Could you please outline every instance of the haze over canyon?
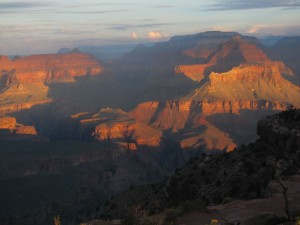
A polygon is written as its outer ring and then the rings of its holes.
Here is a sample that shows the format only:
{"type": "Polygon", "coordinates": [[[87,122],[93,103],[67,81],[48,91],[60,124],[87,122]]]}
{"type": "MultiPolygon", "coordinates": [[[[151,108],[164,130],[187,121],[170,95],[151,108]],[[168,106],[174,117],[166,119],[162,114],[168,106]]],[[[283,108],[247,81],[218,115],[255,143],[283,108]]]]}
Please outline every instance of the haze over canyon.
{"type": "Polygon", "coordinates": [[[273,45],[264,45],[260,39],[235,32],[207,31],[202,33],[171,37],[170,40],[149,45],[140,45],[118,58],[111,60],[101,60],[88,48],[61,49],[57,54],[43,54],[11,57],[6,55],[0,55],[0,150],[1,154],[0,167],[0,196],[3,200],[0,204],[0,222],[6,224],[52,224],[51,218],[56,213],[63,215],[70,224],[96,218],[103,207],[107,199],[133,186],[162,182],[177,169],[185,164],[188,160],[205,153],[231,152],[242,145],[255,141],[258,137],[256,133],[257,122],[265,116],[294,107],[300,107],[300,63],[298,59],[300,52],[300,37],[282,37],[273,45]]]}

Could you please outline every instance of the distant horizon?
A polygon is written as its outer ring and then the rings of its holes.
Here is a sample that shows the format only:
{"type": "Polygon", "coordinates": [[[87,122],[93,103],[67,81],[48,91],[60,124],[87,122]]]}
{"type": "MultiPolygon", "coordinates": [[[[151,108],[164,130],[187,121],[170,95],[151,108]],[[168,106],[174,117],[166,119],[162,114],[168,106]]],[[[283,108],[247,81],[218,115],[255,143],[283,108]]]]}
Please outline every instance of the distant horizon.
{"type": "Polygon", "coordinates": [[[233,32],[238,33],[243,36],[249,36],[257,38],[260,40],[275,38],[279,40],[282,38],[289,37],[300,37],[300,35],[271,35],[261,36],[257,35],[249,34],[248,33],[244,34],[234,31],[225,31],[211,30],[207,30],[209,31],[205,31],[196,33],[190,33],[171,36],[166,39],[154,42],[149,41],[147,42],[142,42],[122,43],[111,44],[105,45],[106,44],[98,45],[88,45],[90,44],[75,46],[62,46],[56,50],[55,49],[51,52],[45,52],[41,51],[35,52],[29,52],[21,54],[16,53],[4,54],[0,51],[0,55],[6,55],[10,57],[11,58],[17,56],[26,56],[38,54],[56,54],[62,49],[70,49],[70,50],[78,48],[89,47],[105,48],[127,46],[132,46],[133,48],[139,45],[146,45],[144,46],[152,45],[163,42],[168,42],[172,37],[183,36],[195,35],[208,32],[224,32],[222,33],[233,32]]]}
{"type": "Polygon", "coordinates": [[[0,4],[0,54],[13,55],[20,55],[44,53],[54,53],[63,47],[71,48],[85,45],[98,46],[136,44],[165,41],[174,36],[201,33],[209,30],[234,31],[239,33],[258,37],[275,36],[300,36],[300,0],[287,1],[281,0],[255,0],[251,1],[241,0],[191,0],[183,2],[179,0],[154,0],[150,1],[132,0],[87,0],[83,1],[79,0],[3,0],[0,4]]]}

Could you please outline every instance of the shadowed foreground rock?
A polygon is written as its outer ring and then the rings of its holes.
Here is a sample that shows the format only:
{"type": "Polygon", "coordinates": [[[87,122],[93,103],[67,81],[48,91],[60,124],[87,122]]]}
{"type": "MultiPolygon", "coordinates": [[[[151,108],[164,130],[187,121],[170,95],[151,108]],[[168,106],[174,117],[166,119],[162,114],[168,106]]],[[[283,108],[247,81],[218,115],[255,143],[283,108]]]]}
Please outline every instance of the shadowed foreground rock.
{"type": "MultiPolygon", "coordinates": [[[[286,168],[283,173],[283,177],[289,177],[298,172],[300,167],[300,110],[291,109],[275,115],[267,117],[258,122],[258,133],[260,137],[256,142],[240,148],[232,152],[218,155],[204,154],[200,158],[192,160],[186,164],[183,168],[177,170],[163,186],[154,186],[134,189],[117,196],[109,203],[105,209],[105,213],[111,218],[116,218],[126,215],[123,209],[127,207],[133,207],[138,205],[147,210],[155,214],[164,211],[165,208],[175,207],[184,208],[190,205],[189,210],[205,209],[207,206],[211,213],[197,212],[193,214],[188,214],[180,220],[180,224],[202,224],[197,222],[201,221],[205,224],[215,217],[227,216],[231,221],[235,220],[246,221],[242,224],[255,224],[250,221],[264,221],[271,220],[279,222],[286,220],[284,210],[284,205],[282,191],[280,187],[276,181],[270,181],[274,179],[275,163],[280,160],[284,162],[286,168]],[[266,213],[269,215],[261,218],[255,217],[256,213],[260,213],[250,207],[261,208],[261,213],[266,213]],[[265,200],[252,200],[256,198],[268,198],[265,200]],[[115,212],[112,205],[117,206],[115,212]],[[248,208],[243,211],[243,206],[248,208]],[[278,214],[275,218],[272,214],[278,214]],[[250,200],[249,202],[240,200],[250,200]]],[[[295,208],[300,201],[300,194],[298,190],[295,186],[299,187],[299,176],[294,176],[283,183],[290,187],[291,201],[292,212],[296,210],[295,208]]],[[[270,223],[260,223],[261,225],[270,223]]]]}

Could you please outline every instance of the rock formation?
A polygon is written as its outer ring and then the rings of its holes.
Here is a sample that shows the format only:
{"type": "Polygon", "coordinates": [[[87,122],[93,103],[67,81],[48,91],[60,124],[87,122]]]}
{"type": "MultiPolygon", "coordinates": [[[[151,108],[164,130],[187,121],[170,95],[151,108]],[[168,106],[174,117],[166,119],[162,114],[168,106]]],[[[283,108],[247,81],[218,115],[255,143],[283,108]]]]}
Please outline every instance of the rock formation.
{"type": "MultiPolygon", "coordinates": [[[[231,39],[224,43],[220,44],[219,48],[212,52],[210,54],[204,64],[186,65],[180,65],[175,68],[175,73],[184,73],[188,77],[194,80],[199,82],[213,72],[218,73],[229,72],[233,68],[242,65],[251,67],[254,63],[254,65],[271,63],[271,61],[263,51],[259,48],[259,44],[239,35],[234,35],[231,39]]],[[[285,70],[288,70],[282,63],[281,67],[285,68],[285,70]]],[[[293,71],[289,70],[289,75],[293,71]]]]}
{"type": "Polygon", "coordinates": [[[140,146],[155,147],[159,147],[162,135],[162,132],[136,120],[129,114],[119,109],[104,108],[98,112],[92,113],[82,113],[70,116],[72,119],[79,121],[79,139],[90,138],[92,135],[95,140],[102,142],[110,142],[117,143],[123,146],[129,150],[136,150],[140,146]]]}
{"type": "Polygon", "coordinates": [[[184,168],[176,173],[170,180],[167,188],[170,200],[177,198],[174,202],[190,199],[195,197],[204,198],[211,197],[210,202],[214,202],[218,204],[218,193],[222,193],[221,196],[225,197],[226,195],[235,198],[248,198],[259,197],[265,194],[268,182],[274,177],[275,162],[282,160],[285,162],[285,175],[296,173],[300,166],[298,159],[300,146],[300,110],[291,109],[272,116],[268,116],[258,122],[257,130],[260,137],[256,142],[230,154],[213,157],[208,156],[194,161],[189,164],[184,168]],[[213,172],[211,166],[212,164],[220,166],[221,170],[213,172]],[[236,179],[240,181],[236,184],[232,179],[236,179]],[[185,197],[180,194],[184,189],[185,197]],[[243,172],[245,176],[237,175],[243,172]],[[255,166],[257,162],[262,166],[255,166]],[[218,186],[218,180],[222,185],[218,186]],[[199,183],[199,179],[203,179],[199,183]]]}
{"type": "Polygon", "coordinates": [[[164,183],[133,188],[114,197],[104,208],[103,218],[126,217],[124,205],[134,208],[139,205],[146,212],[152,212],[151,214],[161,215],[165,213],[167,221],[170,211],[164,208],[174,208],[173,212],[182,211],[177,222],[187,222],[186,217],[194,218],[189,221],[193,224],[199,224],[199,217],[205,223],[215,219],[222,218],[222,214],[228,215],[227,221],[236,221],[242,224],[275,224],[282,223],[289,220],[284,213],[284,205],[282,193],[282,188],[275,180],[279,170],[282,178],[281,182],[288,187],[288,192],[290,212],[294,216],[299,216],[299,176],[300,165],[299,161],[300,139],[300,110],[291,109],[278,114],[264,118],[258,122],[258,131],[259,139],[249,145],[245,145],[233,152],[222,154],[203,154],[198,158],[191,160],[183,167],[179,169],[164,183]],[[182,220],[184,213],[186,218],[182,220]],[[224,209],[223,213],[219,212],[224,209]]]}
{"type": "Polygon", "coordinates": [[[300,37],[285,37],[280,40],[272,46],[267,48],[265,48],[265,51],[271,59],[283,61],[285,64],[293,70],[297,78],[292,80],[295,83],[299,85],[300,83],[300,64],[298,58],[298,57],[300,53],[300,37]]]}
{"type": "Polygon", "coordinates": [[[103,66],[93,57],[86,54],[75,52],[67,54],[55,54],[35,55],[22,57],[18,57],[12,60],[5,56],[0,56],[0,98],[1,102],[0,107],[0,113],[4,114],[8,112],[31,108],[33,105],[42,104],[52,101],[48,96],[48,88],[45,84],[60,82],[75,82],[75,77],[81,77],[94,76],[103,72],[103,66]]]}
{"type": "Polygon", "coordinates": [[[6,117],[8,116],[4,117],[0,117],[0,140],[1,140],[9,138],[11,141],[15,136],[16,135],[37,135],[37,132],[34,126],[28,126],[17,123],[17,122],[16,118],[12,117],[6,117]]]}
{"type": "Polygon", "coordinates": [[[9,85],[14,82],[23,83],[34,83],[55,82],[61,79],[71,79],[72,77],[85,76],[91,76],[100,74],[103,70],[103,68],[99,62],[96,59],[89,55],[81,53],[71,53],[67,54],[62,54],[56,55],[54,54],[36,55],[21,57],[14,60],[10,60],[7,56],[0,56],[0,69],[5,73],[2,77],[2,84],[9,85]]]}

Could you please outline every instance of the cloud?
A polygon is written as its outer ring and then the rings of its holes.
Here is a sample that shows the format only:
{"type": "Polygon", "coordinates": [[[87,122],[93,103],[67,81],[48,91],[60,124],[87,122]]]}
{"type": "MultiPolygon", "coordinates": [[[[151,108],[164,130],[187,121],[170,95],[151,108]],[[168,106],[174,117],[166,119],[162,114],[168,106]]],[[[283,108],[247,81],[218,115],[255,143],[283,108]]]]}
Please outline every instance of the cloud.
{"type": "Polygon", "coordinates": [[[217,26],[213,26],[206,29],[207,30],[214,30],[218,31],[227,32],[234,30],[233,29],[226,26],[222,26],[218,25],[217,26]]]}
{"type": "Polygon", "coordinates": [[[49,3],[44,3],[28,2],[3,2],[1,3],[0,4],[0,10],[15,9],[32,8],[34,7],[45,6],[49,5],[49,3]]]}
{"type": "Polygon", "coordinates": [[[147,33],[147,37],[152,40],[155,40],[165,38],[170,36],[167,34],[156,31],[151,31],[147,33]]]}
{"type": "Polygon", "coordinates": [[[209,10],[240,10],[251,9],[272,8],[282,8],[291,9],[296,7],[300,7],[300,0],[267,0],[261,1],[263,0],[221,0],[223,1],[218,0],[217,2],[211,5],[210,6],[209,10]]]}
{"type": "Polygon", "coordinates": [[[164,26],[172,24],[170,23],[149,23],[147,24],[119,24],[113,25],[107,28],[107,29],[118,30],[126,30],[140,28],[148,28],[164,26]]]}
{"type": "Polygon", "coordinates": [[[132,39],[137,39],[138,37],[137,33],[134,32],[132,33],[128,36],[132,39]]]}
{"type": "Polygon", "coordinates": [[[84,3],[68,5],[68,7],[77,8],[87,7],[94,6],[130,6],[137,5],[136,3],[130,2],[102,2],[100,3],[84,3]]]}
{"type": "Polygon", "coordinates": [[[299,35],[300,25],[277,25],[259,24],[254,24],[247,29],[246,33],[248,33],[253,35],[257,34],[255,35],[299,35]]]}
{"type": "Polygon", "coordinates": [[[99,14],[108,13],[123,12],[127,12],[130,10],[100,10],[98,11],[57,11],[54,13],[69,14],[99,14]]]}
{"type": "Polygon", "coordinates": [[[165,8],[171,8],[175,6],[173,5],[156,5],[154,6],[152,7],[154,8],[158,8],[156,9],[165,8]]]}

